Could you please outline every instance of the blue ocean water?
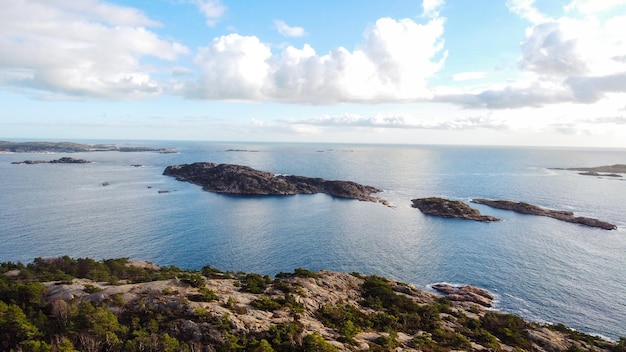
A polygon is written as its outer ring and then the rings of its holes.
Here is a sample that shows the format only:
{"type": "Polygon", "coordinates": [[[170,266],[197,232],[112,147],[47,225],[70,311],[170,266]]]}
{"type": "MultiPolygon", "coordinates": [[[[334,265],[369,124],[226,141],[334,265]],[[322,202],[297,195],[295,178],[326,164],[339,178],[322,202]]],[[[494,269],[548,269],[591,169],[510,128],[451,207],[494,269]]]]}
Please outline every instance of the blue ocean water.
{"type": "Polygon", "coordinates": [[[119,145],[174,147],[180,150],[179,154],[97,152],[68,155],[91,160],[92,164],[59,164],[11,165],[11,161],[57,159],[65,154],[0,154],[0,260],[29,262],[36,257],[72,256],[96,258],[127,257],[193,269],[209,264],[220,269],[273,275],[299,267],[382,275],[423,287],[436,282],[479,285],[497,294],[497,309],[542,322],[562,323],[579,330],[615,339],[626,334],[626,182],[619,178],[597,178],[549,168],[594,166],[626,163],[626,150],[546,148],[505,148],[487,147],[210,143],[196,142],[114,142],[119,145]],[[202,188],[161,175],[166,166],[198,161],[241,164],[276,173],[355,181],[385,190],[379,195],[392,203],[392,208],[380,204],[333,198],[323,194],[280,197],[239,197],[202,192],[202,188]],[[412,198],[438,196],[465,201],[481,197],[523,201],[550,208],[574,211],[578,215],[598,218],[618,225],[618,231],[608,231],[474,205],[484,213],[503,218],[501,223],[484,223],[428,217],[410,206],[412,198]]]}

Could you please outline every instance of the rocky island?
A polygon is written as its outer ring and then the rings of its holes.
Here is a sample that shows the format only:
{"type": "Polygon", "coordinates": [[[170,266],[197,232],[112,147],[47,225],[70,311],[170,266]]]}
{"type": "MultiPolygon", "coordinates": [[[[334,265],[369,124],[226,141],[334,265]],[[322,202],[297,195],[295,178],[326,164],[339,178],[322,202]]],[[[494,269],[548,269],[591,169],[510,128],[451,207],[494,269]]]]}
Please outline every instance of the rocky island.
{"type": "Polygon", "coordinates": [[[336,197],[354,199],[365,201],[378,202],[388,205],[386,201],[371,195],[382,191],[372,186],[367,186],[349,181],[331,181],[320,178],[312,178],[303,176],[287,175],[279,175],[269,172],[256,170],[251,167],[231,164],[221,164],[206,162],[196,162],[198,163],[168,166],[162,174],[174,177],[178,180],[188,182],[202,186],[205,191],[236,195],[287,195],[325,193],[336,197]]]}
{"type": "Polygon", "coordinates": [[[533,215],[550,217],[559,220],[567,222],[581,224],[586,226],[599,228],[607,230],[613,230],[618,229],[616,225],[593,218],[574,216],[573,212],[567,211],[548,209],[522,202],[517,202],[506,200],[472,199],[472,202],[478,204],[483,204],[495,208],[514,211],[519,213],[533,215]]]}
{"type": "Polygon", "coordinates": [[[518,316],[487,310],[493,296],[486,291],[470,286],[458,288],[436,285],[446,296],[438,295],[395,280],[373,275],[351,274],[327,271],[314,272],[299,268],[290,273],[279,273],[273,278],[254,273],[224,272],[207,265],[200,270],[184,270],[174,267],[161,267],[144,261],[131,261],[126,258],[97,261],[87,258],[73,259],[67,256],[58,258],[37,258],[30,264],[0,263],[0,350],[5,351],[326,351],[574,351],[623,352],[626,348],[626,337],[614,342],[573,330],[561,324],[549,325],[527,322],[518,316]]]}
{"type": "Polygon", "coordinates": [[[617,177],[624,177],[619,174],[626,174],[626,164],[615,164],[611,165],[592,167],[564,168],[552,168],[555,170],[580,171],[579,173],[580,175],[591,176],[617,177]]]}
{"type": "Polygon", "coordinates": [[[430,215],[448,218],[453,218],[478,221],[483,222],[489,222],[500,221],[500,219],[492,216],[482,215],[479,210],[473,208],[461,201],[455,201],[437,197],[431,197],[427,198],[412,199],[412,206],[419,209],[422,213],[430,215]]]}
{"type": "Polygon", "coordinates": [[[80,164],[89,163],[91,162],[85,159],[80,159],[68,157],[63,157],[61,158],[49,161],[41,160],[27,160],[19,162],[12,162],[12,164],[40,164],[44,163],[57,164],[80,164]]]}
{"type": "Polygon", "coordinates": [[[7,153],[65,153],[86,152],[107,151],[130,152],[148,152],[171,153],[177,153],[178,151],[172,148],[129,147],[122,147],[114,145],[102,144],[93,145],[67,142],[18,142],[0,141],[0,152],[7,153]]]}

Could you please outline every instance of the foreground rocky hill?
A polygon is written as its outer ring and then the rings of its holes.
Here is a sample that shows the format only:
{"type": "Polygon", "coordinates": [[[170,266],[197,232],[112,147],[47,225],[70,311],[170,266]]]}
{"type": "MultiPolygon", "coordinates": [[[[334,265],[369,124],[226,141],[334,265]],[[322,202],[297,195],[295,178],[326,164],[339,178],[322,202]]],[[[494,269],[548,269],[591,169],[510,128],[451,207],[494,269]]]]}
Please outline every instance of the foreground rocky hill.
{"type": "Polygon", "coordinates": [[[149,263],[115,259],[100,261],[64,257],[53,259],[36,259],[32,264],[4,263],[0,266],[0,350],[49,351],[394,351],[504,350],[511,351],[626,351],[626,338],[616,343],[573,331],[562,325],[546,326],[527,322],[516,316],[498,313],[487,309],[493,297],[486,291],[471,287],[458,289],[445,284],[437,287],[450,295],[450,299],[397,281],[376,276],[296,269],[293,273],[280,273],[275,278],[247,273],[225,273],[206,265],[201,271],[186,271],[173,267],[160,268],[149,263]]]}

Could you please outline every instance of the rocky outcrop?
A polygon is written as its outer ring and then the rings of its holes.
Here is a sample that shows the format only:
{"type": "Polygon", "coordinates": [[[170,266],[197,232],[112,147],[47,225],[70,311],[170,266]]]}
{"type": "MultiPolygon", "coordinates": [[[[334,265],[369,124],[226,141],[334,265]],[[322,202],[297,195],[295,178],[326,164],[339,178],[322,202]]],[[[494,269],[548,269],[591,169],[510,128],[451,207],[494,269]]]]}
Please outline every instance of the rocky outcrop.
{"type": "Polygon", "coordinates": [[[616,225],[593,218],[575,216],[573,212],[567,211],[548,209],[522,202],[517,202],[506,200],[473,199],[472,203],[481,204],[500,209],[509,210],[524,214],[550,217],[559,220],[567,222],[580,224],[592,227],[608,230],[613,230],[618,229],[616,225]]]}
{"type": "Polygon", "coordinates": [[[613,165],[609,165],[593,167],[589,167],[567,168],[552,168],[555,170],[580,171],[587,172],[605,173],[609,173],[626,174],[626,164],[615,164],[613,165]]]}
{"type": "Polygon", "coordinates": [[[277,175],[270,172],[256,170],[251,167],[231,164],[221,164],[206,162],[198,162],[198,163],[168,166],[164,171],[164,175],[176,177],[178,181],[185,181],[202,186],[205,191],[237,195],[287,195],[325,193],[337,197],[355,199],[364,201],[380,202],[387,205],[387,202],[370,194],[381,192],[381,190],[371,186],[367,186],[349,181],[331,181],[320,178],[312,178],[303,176],[287,175],[277,175]]]}
{"type": "Polygon", "coordinates": [[[439,292],[444,293],[447,298],[453,301],[466,302],[470,302],[478,304],[484,307],[491,307],[495,296],[488,291],[471,285],[461,286],[454,286],[449,284],[441,283],[431,285],[431,288],[439,292]]]}
{"type": "Polygon", "coordinates": [[[482,215],[479,210],[473,208],[461,201],[455,201],[437,197],[431,197],[427,198],[412,199],[412,206],[419,209],[422,213],[430,215],[448,218],[454,218],[486,222],[500,221],[500,219],[492,216],[482,215]]]}
{"type": "Polygon", "coordinates": [[[65,163],[63,164],[77,164],[90,163],[90,161],[83,159],[79,159],[68,157],[62,157],[62,158],[49,161],[39,160],[27,160],[20,162],[12,162],[12,164],[40,164],[44,163],[57,164],[65,163]]]}

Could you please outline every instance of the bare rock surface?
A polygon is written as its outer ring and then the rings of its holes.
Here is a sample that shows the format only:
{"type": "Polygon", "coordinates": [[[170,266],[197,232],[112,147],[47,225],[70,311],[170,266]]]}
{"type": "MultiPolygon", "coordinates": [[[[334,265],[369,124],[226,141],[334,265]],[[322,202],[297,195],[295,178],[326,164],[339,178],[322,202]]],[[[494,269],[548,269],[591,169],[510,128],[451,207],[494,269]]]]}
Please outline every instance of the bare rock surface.
{"type": "Polygon", "coordinates": [[[205,191],[237,195],[287,195],[304,194],[325,193],[336,197],[354,199],[364,201],[379,202],[387,205],[386,201],[371,195],[383,191],[375,187],[362,185],[351,181],[331,181],[320,178],[290,175],[279,175],[269,172],[257,170],[247,166],[228,164],[221,164],[206,162],[196,162],[198,163],[168,166],[164,171],[164,175],[176,177],[178,181],[184,181],[202,186],[205,191]]]}
{"type": "Polygon", "coordinates": [[[437,291],[445,294],[448,299],[455,301],[476,303],[484,307],[491,307],[495,296],[488,291],[471,285],[459,286],[450,285],[450,284],[441,283],[431,285],[432,288],[437,291]]]}

